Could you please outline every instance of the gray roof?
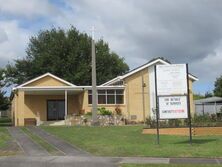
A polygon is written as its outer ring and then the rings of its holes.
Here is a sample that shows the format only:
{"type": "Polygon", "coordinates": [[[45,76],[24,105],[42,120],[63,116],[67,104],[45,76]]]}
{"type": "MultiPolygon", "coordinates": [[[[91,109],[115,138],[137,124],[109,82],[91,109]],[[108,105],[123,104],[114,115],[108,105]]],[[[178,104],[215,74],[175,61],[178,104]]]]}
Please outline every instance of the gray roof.
{"type": "Polygon", "coordinates": [[[206,98],[193,101],[196,103],[194,104],[198,104],[211,103],[218,102],[222,102],[222,98],[220,97],[213,96],[213,97],[206,98]]]}

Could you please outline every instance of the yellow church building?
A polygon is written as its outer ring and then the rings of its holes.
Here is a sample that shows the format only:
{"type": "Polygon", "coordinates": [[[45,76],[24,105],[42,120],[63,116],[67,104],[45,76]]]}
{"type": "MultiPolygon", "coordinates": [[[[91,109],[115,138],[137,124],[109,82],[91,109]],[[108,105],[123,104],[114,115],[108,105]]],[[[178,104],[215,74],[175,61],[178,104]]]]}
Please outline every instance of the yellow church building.
{"type": "MultiPolygon", "coordinates": [[[[92,104],[91,86],[78,86],[64,80],[50,73],[45,74],[40,76],[25,83],[13,88],[13,94],[11,110],[12,119],[15,126],[23,126],[29,124],[29,120],[34,120],[43,122],[64,120],[66,116],[76,114],[76,115],[91,112],[92,104]]],[[[129,120],[137,122],[144,121],[148,117],[154,117],[153,109],[155,108],[155,83],[154,66],[158,64],[170,64],[162,59],[155,59],[121,76],[119,76],[101,85],[97,86],[98,107],[104,107],[114,112],[117,107],[121,109],[123,115],[129,120]]],[[[194,113],[193,93],[192,86],[193,82],[199,80],[194,76],[189,73],[189,88],[191,109],[191,113],[194,113]]]]}

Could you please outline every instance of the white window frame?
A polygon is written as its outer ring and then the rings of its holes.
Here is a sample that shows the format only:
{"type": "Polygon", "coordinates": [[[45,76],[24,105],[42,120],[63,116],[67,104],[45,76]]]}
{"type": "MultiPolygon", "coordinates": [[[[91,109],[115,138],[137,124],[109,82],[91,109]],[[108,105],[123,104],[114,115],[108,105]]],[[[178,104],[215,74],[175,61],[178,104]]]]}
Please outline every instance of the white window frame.
{"type": "MultiPolygon", "coordinates": [[[[103,94],[99,94],[98,91],[100,90],[97,90],[97,105],[124,105],[125,103],[125,90],[123,89],[105,89],[104,91],[106,92],[103,94]],[[105,97],[106,103],[104,104],[98,104],[98,96],[101,95],[105,95],[105,97]],[[114,95],[114,103],[112,104],[108,104],[108,95],[114,95]],[[117,95],[122,95],[123,97],[123,103],[119,104],[117,104],[117,95]],[[113,94],[109,94],[108,91],[109,90],[114,90],[114,93],[113,94]],[[120,94],[117,94],[117,90],[121,90],[124,92],[120,94]]],[[[88,100],[90,95],[91,95],[92,98],[92,92],[91,90],[88,90],[88,100]],[[89,91],[91,91],[91,93],[89,93],[89,91]]],[[[89,105],[92,105],[89,103],[89,99],[88,102],[89,105]]]]}

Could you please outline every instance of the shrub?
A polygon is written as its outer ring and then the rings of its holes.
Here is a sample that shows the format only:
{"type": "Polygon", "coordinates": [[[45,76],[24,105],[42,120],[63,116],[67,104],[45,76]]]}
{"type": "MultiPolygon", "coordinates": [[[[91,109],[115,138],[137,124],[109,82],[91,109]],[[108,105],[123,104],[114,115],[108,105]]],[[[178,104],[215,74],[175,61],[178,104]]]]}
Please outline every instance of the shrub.
{"type": "Polygon", "coordinates": [[[211,116],[209,114],[201,115],[197,115],[195,114],[193,119],[192,122],[197,123],[210,122],[212,122],[211,116]]]}
{"type": "Polygon", "coordinates": [[[115,113],[118,115],[122,115],[122,109],[121,108],[117,106],[115,109],[115,113]]]}
{"type": "Polygon", "coordinates": [[[108,110],[104,107],[100,107],[102,108],[98,108],[98,114],[103,115],[112,115],[112,111],[108,110]]]}
{"type": "Polygon", "coordinates": [[[146,124],[147,125],[152,128],[156,127],[156,122],[153,118],[152,120],[151,117],[147,117],[145,122],[146,124]]]}
{"type": "Polygon", "coordinates": [[[84,115],[88,116],[92,116],[92,112],[88,112],[84,115]]]}

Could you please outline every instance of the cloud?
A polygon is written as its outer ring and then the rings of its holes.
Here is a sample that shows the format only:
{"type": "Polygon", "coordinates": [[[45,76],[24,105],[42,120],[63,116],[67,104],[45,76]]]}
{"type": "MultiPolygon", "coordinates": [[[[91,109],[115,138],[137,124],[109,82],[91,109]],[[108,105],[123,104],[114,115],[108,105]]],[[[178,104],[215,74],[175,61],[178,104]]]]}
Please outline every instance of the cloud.
{"type": "Polygon", "coordinates": [[[8,40],[8,37],[5,31],[3,30],[5,29],[0,28],[0,43],[2,43],[8,40]]]}
{"type": "MultiPolygon", "coordinates": [[[[27,30],[20,28],[17,21],[0,21],[0,28],[3,33],[4,38],[5,40],[1,42],[0,43],[0,59],[1,59],[0,63],[0,67],[4,66],[5,65],[9,62],[12,63],[12,60],[15,59],[19,58],[24,57],[25,53],[25,51],[29,37],[30,37],[31,34],[32,33],[27,30]]],[[[0,32],[0,40],[1,38],[2,34],[0,32]]]]}
{"type": "Polygon", "coordinates": [[[222,23],[221,19],[222,11],[222,1],[217,0],[213,1],[205,1],[199,0],[195,1],[189,0],[180,0],[172,1],[168,0],[157,2],[153,0],[144,0],[138,1],[130,0],[126,1],[122,0],[115,1],[101,0],[88,1],[84,0],[79,1],[71,0],[66,3],[73,9],[65,13],[66,22],[78,27],[82,30],[88,32],[91,25],[95,26],[97,30],[97,38],[102,37],[109,42],[112,50],[116,51],[119,55],[124,57],[131,68],[138,66],[155,57],[164,57],[168,59],[173,63],[189,63],[191,72],[198,76],[200,80],[199,85],[206,84],[211,88],[216,77],[220,75],[222,59],[222,49],[221,45],[222,35],[222,23]]]}
{"type": "Polygon", "coordinates": [[[23,17],[30,19],[34,18],[35,17],[41,17],[57,15],[58,13],[58,11],[56,7],[47,0],[10,0],[4,1],[6,0],[0,0],[0,10],[2,13],[14,16],[18,16],[23,17]]]}
{"type": "Polygon", "coordinates": [[[220,17],[222,5],[220,1],[216,1],[220,4],[210,3],[206,1],[164,1],[157,3],[153,1],[141,1],[137,2],[133,1],[115,1],[98,0],[94,1],[69,1],[66,3],[70,5],[75,13],[75,15],[72,22],[70,18],[69,22],[86,30],[92,25],[96,25],[99,34],[108,40],[113,49],[117,51],[127,58],[128,57],[136,56],[147,60],[153,57],[158,56],[165,57],[176,62],[190,62],[202,59],[215,49],[220,41],[222,33],[220,17]],[[118,46],[117,44],[121,42],[118,46]]]}
{"type": "MultiPolygon", "coordinates": [[[[164,57],[168,59],[173,63],[189,63],[191,72],[198,76],[200,80],[198,85],[210,85],[211,88],[216,77],[220,75],[222,59],[222,47],[221,43],[222,39],[222,22],[221,18],[222,12],[222,1],[218,0],[211,1],[203,0],[174,0],[176,1],[168,0],[159,1],[151,0],[142,0],[138,1],[132,0],[92,0],[66,0],[54,1],[46,0],[42,1],[36,0],[10,0],[6,1],[0,0],[0,11],[6,16],[14,16],[12,17],[5,17],[2,22],[0,33],[0,58],[7,60],[25,55],[25,50],[28,40],[28,36],[36,34],[36,29],[59,27],[67,29],[71,24],[81,31],[90,34],[90,29],[93,24],[96,28],[96,38],[102,38],[110,44],[110,48],[124,58],[131,68],[136,67],[155,57],[164,57]],[[21,26],[25,23],[29,26],[21,26]],[[34,18],[43,18],[39,20],[34,18]]],[[[205,87],[202,91],[209,89],[205,87]]]]}

